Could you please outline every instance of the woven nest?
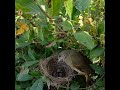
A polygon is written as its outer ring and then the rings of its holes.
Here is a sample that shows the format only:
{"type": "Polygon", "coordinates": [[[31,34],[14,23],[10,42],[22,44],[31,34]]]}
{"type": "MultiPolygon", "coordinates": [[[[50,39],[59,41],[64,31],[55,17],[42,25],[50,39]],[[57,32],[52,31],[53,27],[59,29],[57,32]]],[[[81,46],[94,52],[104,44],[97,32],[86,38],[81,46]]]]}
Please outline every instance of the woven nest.
{"type": "Polygon", "coordinates": [[[59,62],[58,64],[57,60],[58,62],[57,55],[58,54],[54,55],[53,55],[41,61],[40,60],[39,66],[40,72],[42,72],[44,76],[48,77],[50,80],[50,85],[53,86],[57,87],[61,85],[65,84],[70,81],[71,81],[74,76],[74,71],[68,66],[63,62],[59,62]]]}

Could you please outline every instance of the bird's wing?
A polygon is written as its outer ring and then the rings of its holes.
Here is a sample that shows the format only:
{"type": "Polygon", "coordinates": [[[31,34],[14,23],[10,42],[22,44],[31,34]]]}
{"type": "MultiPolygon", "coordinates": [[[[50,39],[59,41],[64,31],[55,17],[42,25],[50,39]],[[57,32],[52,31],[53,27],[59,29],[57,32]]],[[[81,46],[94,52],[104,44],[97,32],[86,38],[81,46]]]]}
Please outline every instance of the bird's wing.
{"type": "Polygon", "coordinates": [[[83,72],[90,73],[91,73],[92,70],[91,69],[88,63],[85,62],[84,57],[80,56],[81,55],[74,54],[74,56],[71,55],[72,65],[79,70],[83,72]]]}
{"type": "Polygon", "coordinates": [[[86,64],[81,56],[80,58],[79,56],[74,54],[74,57],[72,54],[71,57],[72,63],[75,67],[80,69],[85,67],[86,65],[86,64]]]}

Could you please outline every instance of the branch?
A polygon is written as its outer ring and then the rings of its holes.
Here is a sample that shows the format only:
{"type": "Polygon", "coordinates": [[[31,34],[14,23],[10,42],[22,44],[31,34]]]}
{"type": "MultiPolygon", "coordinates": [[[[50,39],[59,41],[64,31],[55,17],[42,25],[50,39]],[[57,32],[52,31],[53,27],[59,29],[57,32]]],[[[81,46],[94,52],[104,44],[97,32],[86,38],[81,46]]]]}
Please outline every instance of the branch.
{"type": "Polygon", "coordinates": [[[36,3],[40,9],[49,19],[53,26],[57,27],[60,31],[61,30],[55,23],[55,21],[53,24],[53,17],[49,16],[38,3],[36,0],[35,1],[36,3]]]}
{"type": "Polygon", "coordinates": [[[50,20],[53,19],[53,18],[48,15],[38,3],[36,0],[35,1],[36,3],[40,9],[50,20]]]}

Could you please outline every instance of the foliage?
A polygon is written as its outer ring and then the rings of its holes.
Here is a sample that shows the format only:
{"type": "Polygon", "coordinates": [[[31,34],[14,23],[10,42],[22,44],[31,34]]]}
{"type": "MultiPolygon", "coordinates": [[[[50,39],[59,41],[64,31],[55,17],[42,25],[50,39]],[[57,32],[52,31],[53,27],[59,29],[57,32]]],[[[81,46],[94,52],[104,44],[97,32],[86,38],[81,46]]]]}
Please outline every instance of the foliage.
{"type": "MultiPolygon", "coordinates": [[[[15,58],[16,62],[15,62],[16,84],[16,90],[43,90],[43,87],[44,89],[46,83],[43,83],[46,81],[43,77],[41,73],[39,71],[37,67],[39,60],[43,60],[42,59],[47,57],[58,51],[60,51],[64,49],[74,49],[80,51],[81,51],[94,63],[90,66],[96,71],[98,77],[97,77],[96,81],[99,80],[97,83],[97,87],[96,90],[103,90],[104,86],[104,77],[100,81],[99,78],[104,75],[105,51],[105,21],[104,12],[105,14],[104,7],[104,0],[15,0],[15,33],[15,58]]],[[[79,90],[80,87],[77,80],[70,85],[71,90],[79,90]]]]}

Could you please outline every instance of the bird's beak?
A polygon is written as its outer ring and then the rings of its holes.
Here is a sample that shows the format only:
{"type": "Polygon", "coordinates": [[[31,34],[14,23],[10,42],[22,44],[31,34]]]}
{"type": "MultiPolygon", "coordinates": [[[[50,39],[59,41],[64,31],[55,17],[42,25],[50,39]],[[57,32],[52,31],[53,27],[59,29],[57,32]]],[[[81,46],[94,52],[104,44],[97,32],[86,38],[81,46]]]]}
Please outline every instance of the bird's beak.
{"type": "Polygon", "coordinates": [[[58,59],[58,63],[59,62],[62,60],[58,59]]]}
{"type": "Polygon", "coordinates": [[[60,62],[62,60],[60,59],[59,58],[57,62],[60,62]]]}

